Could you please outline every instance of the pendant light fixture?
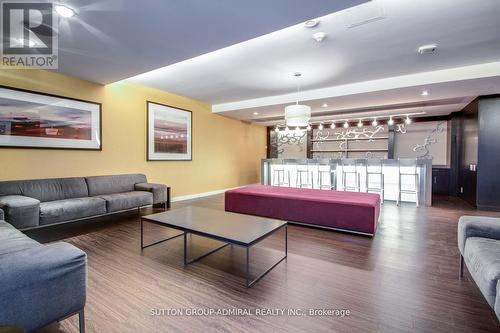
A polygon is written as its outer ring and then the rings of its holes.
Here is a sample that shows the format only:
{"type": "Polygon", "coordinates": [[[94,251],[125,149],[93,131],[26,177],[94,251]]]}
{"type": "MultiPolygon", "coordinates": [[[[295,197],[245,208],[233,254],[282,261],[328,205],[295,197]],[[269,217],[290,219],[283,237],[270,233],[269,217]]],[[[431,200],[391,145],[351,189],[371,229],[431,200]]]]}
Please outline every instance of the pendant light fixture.
{"type": "Polygon", "coordinates": [[[308,126],[311,115],[311,107],[303,104],[299,104],[300,90],[300,82],[299,80],[302,74],[299,71],[293,74],[297,80],[297,99],[296,104],[287,106],[285,108],[285,121],[287,126],[294,127],[304,127],[308,126]]]}

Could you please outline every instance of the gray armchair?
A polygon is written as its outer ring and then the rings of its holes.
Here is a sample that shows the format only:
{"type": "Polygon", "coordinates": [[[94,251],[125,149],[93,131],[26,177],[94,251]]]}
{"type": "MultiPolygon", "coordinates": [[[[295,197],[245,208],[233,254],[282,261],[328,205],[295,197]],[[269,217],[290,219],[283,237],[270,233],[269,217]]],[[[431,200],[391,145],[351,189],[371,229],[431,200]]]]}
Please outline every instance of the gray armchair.
{"type": "Polygon", "coordinates": [[[76,314],[80,315],[80,332],[84,332],[84,310],[86,295],[86,254],[72,245],[63,242],[44,245],[40,244],[26,236],[6,222],[0,220],[0,326],[5,325],[19,326],[30,332],[54,322],[76,314]]]}
{"type": "Polygon", "coordinates": [[[462,216],[459,221],[458,228],[458,245],[460,253],[460,259],[459,276],[463,277],[463,269],[465,264],[471,276],[477,285],[490,306],[494,309],[497,316],[500,320],[500,218],[496,218],[475,216],[462,216]]]}

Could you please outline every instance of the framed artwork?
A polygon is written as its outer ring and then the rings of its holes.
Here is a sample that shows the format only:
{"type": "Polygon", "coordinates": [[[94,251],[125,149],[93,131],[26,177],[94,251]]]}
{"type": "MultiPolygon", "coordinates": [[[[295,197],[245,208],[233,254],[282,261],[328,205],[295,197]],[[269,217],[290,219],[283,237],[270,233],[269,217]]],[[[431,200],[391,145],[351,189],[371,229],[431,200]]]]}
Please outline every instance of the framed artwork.
{"type": "Polygon", "coordinates": [[[13,88],[0,86],[0,147],[13,148],[75,149],[96,150],[102,150],[101,104],[97,103],[13,88]]]}
{"type": "Polygon", "coordinates": [[[147,101],[147,161],[154,161],[181,160],[188,161],[192,161],[192,112],[190,111],[147,101]]]}

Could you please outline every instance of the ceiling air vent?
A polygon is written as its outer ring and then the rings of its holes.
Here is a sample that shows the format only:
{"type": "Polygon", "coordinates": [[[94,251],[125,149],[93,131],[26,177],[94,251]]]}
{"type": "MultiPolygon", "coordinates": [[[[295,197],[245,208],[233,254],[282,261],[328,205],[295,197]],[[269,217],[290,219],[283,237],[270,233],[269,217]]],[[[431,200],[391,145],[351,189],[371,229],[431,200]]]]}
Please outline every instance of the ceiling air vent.
{"type": "Polygon", "coordinates": [[[376,21],[381,20],[385,18],[385,14],[383,8],[379,2],[374,0],[345,10],[341,12],[345,27],[350,29],[351,28],[357,27],[376,21]]]}
{"type": "Polygon", "coordinates": [[[435,53],[437,49],[437,45],[435,44],[428,44],[430,45],[426,45],[420,46],[417,50],[417,52],[420,54],[431,54],[435,53]]]}

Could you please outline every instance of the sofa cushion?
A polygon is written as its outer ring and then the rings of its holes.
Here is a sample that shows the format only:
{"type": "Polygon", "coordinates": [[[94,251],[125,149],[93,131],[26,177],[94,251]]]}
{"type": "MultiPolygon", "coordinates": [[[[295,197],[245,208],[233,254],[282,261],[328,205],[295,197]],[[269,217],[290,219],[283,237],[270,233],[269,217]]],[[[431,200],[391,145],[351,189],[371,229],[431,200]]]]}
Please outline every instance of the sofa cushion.
{"type": "Polygon", "coordinates": [[[104,214],[106,214],[106,203],[103,199],[95,197],[88,197],[84,198],[76,198],[46,202],[40,203],[40,224],[44,225],[94,216],[104,214]]]}
{"type": "Polygon", "coordinates": [[[90,196],[94,196],[118,193],[129,192],[135,190],[135,184],[139,183],[143,183],[147,182],[146,176],[142,174],[126,174],[122,175],[99,176],[87,177],[85,178],[87,183],[90,196]]]}
{"type": "Polygon", "coordinates": [[[497,283],[500,277],[500,240],[491,239],[476,237],[471,237],[466,240],[464,254],[464,259],[470,274],[473,278],[489,304],[494,308],[496,293],[497,283]]]}
{"type": "Polygon", "coordinates": [[[25,228],[39,226],[39,209],[40,201],[36,199],[20,195],[7,195],[0,197],[0,208],[5,212],[5,220],[15,227],[20,229],[25,228]]]}
{"type": "Polygon", "coordinates": [[[141,191],[130,191],[132,192],[119,193],[115,194],[103,195],[98,196],[106,201],[107,212],[113,212],[125,210],[153,204],[153,194],[149,192],[141,191]]]}
{"type": "Polygon", "coordinates": [[[0,221],[0,256],[11,253],[34,247],[35,246],[40,246],[40,244],[34,240],[24,235],[24,234],[8,223],[0,221]]]}
{"type": "Polygon", "coordinates": [[[88,190],[84,177],[75,177],[71,178],[42,179],[30,180],[26,180],[3,182],[0,183],[0,193],[9,192],[4,194],[18,194],[37,199],[42,202],[66,199],[73,198],[84,197],[88,196],[88,190]]]}

